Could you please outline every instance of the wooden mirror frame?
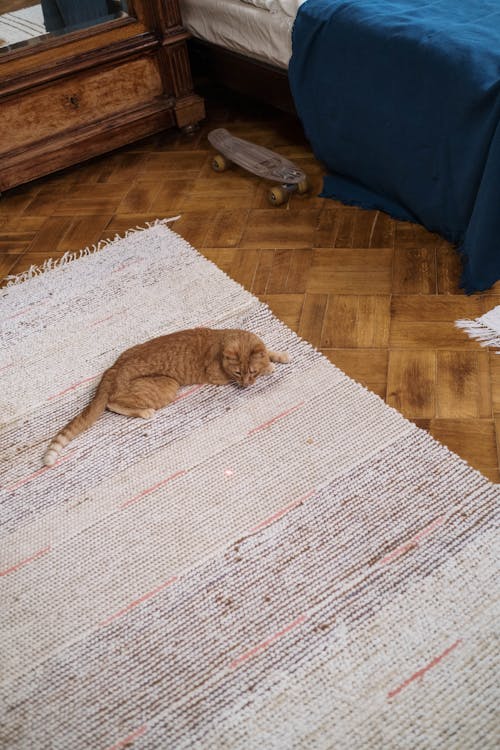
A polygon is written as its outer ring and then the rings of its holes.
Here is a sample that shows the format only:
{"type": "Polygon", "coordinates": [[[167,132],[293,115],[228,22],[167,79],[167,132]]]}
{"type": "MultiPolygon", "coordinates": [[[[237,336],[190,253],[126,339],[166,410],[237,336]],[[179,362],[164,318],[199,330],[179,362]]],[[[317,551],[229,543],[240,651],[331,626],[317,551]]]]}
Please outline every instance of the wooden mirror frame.
{"type": "Polygon", "coordinates": [[[188,33],[182,26],[178,0],[128,0],[130,15],[64,35],[43,37],[38,43],[22,45],[0,55],[0,192],[173,126],[190,130],[205,116],[203,99],[194,93],[187,48],[188,33]]]}

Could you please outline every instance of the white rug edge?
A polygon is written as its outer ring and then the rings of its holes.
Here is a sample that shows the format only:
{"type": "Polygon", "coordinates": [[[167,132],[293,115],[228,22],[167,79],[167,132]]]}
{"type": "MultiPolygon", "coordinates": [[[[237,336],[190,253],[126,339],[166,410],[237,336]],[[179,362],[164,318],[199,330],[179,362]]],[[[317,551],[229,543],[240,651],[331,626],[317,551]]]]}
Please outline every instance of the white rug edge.
{"type": "MultiPolygon", "coordinates": [[[[157,227],[164,227],[174,232],[169,225],[181,219],[181,215],[156,219],[126,230],[123,234],[116,233],[113,237],[102,240],[79,250],[65,252],[60,258],[48,258],[40,265],[33,264],[26,271],[4,277],[7,284],[0,288],[0,295],[5,291],[21,285],[25,282],[64,267],[74,261],[100,252],[109,246],[130,236],[157,227]]],[[[372,398],[382,403],[387,410],[396,414],[404,421],[414,429],[424,434],[433,446],[438,446],[492,486],[500,486],[500,484],[492,481],[446,445],[435,438],[428,432],[403,415],[400,411],[386,403],[384,399],[361,383],[350,376],[333,363],[315,346],[291,329],[289,329],[296,338],[310,347],[326,362],[332,367],[342,373],[344,377],[366,392],[372,398]]],[[[255,296],[212,261],[206,257],[186,239],[176,232],[175,233],[187,244],[196,255],[217,269],[217,271],[248,294],[255,296]]],[[[456,326],[464,328],[469,327],[475,331],[474,325],[483,330],[488,327],[482,321],[483,316],[475,320],[456,320],[456,326]]],[[[267,308],[285,327],[290,328],[275,315],[266,303],[258,300],[260,304],[267,308]]],[[[500,332],[496,332],[498,339],[500,344],[500,332]]],[[[500,318],[500,306],[498,306],[498,312],[500,318]]],[[[484,343],[484,347],[492,344],[484,343]]]]}
{"type": "MultiPolygon", "coordinates": [[[[482,347],[495,347],[500,348],[500,304],[487,313],[474,319],[460,319],[455,321],[455,326],[460,329],[464,330],[469,337],[479,342],[482,347]]],[[[500,355],[500,350],[495,353],[500,355]]]]}

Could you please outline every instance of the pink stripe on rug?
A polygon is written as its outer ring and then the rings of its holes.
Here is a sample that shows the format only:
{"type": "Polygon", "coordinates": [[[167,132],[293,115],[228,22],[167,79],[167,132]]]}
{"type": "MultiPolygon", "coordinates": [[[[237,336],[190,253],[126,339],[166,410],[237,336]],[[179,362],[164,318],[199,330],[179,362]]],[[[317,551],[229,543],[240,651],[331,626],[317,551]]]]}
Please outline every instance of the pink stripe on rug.
{"type": "Polygon", "coordinates": [[[0,576],[5,576],[11,573],[15,572],[21,568],[51,551],[51,547],[50,545],[36,552],[32,555],[22,560],[10,567],[1,571],[0,572],[0,576]]]}
{"type": "Polygon", "coordinates": [[[106,626],[114,620],[122,616],[142,603],[155,596],[166,588],[174,583],[178,578],[174,576],[169,580],[138,598],[120,610],[99,623],[100,626],[106,626]]]}
{"type": "Polygon", "coordinates": [[[307,616],[303,613],[279,631],[264,641],[235,659],[230,664],[230,668],[233,669],[237,667],[241,664],[263,652],[283,636],[307,620],[307,616]]]}
{"type": "Polygon", "coordinates": [[[425,673],[432,669],[450,653],[462,643],[462,639],[459,639],[425,666],[416,672],[396,688],[388,693],[387,697],[390,699],[397,695],[414,681],[423,677],[425,673]]]}
{"type": "Polygon", "coordinates": [[[139,493],[119,506],[122,509],[126,508],[140,500],[176,478],[185,475],[187,472],[184,470],[180,470],[169,476],[157,483],[139,493]]]}
{"type": "Polygon", "coordinates": [[[303,401],[298,404],[279,414],[265,422],[249,430],[248,435],[251,435],[266,428],[267,427],[273,424],[277,421],[283,418],[292,413],[304,405],[303,401]]]}

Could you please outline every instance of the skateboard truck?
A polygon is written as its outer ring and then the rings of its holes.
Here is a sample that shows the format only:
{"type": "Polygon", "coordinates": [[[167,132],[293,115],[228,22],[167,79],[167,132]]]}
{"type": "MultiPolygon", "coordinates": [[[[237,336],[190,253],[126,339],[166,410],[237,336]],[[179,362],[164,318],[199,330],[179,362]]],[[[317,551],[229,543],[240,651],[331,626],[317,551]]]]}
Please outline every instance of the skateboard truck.
{"type": "Polygon", "coordinates": [[[214,171],[221,172],[229,168],[230,163],[234,163],[253,174],[268,180],[279,183],[268,190],[267,197],[271,204],[277,206],[286,202],[290,193],[297,192],[301,195],[309,190],[309,186],[306,174],[291,161],[268,149],[232,135],[225,128],[218,128],[208,133],[208,139],[211,144],[218,152],[212,159],[212,167],[214,171]]]}

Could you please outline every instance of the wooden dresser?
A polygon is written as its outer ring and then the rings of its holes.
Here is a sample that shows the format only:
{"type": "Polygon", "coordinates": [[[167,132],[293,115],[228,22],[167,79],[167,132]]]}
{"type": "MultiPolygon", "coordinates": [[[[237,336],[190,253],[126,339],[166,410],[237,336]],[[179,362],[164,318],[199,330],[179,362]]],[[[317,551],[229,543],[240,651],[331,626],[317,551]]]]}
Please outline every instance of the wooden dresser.
{"type": "Polygon", "coordinates": [[[203,99],[194,94],[186,42],[189,35],[182,26],[178,0],[128,0],[129,15],[60,36],[50,35],[35,39],[0,54],[0,192],[170,127],[192,130],[205,114],[203,99]]]}

